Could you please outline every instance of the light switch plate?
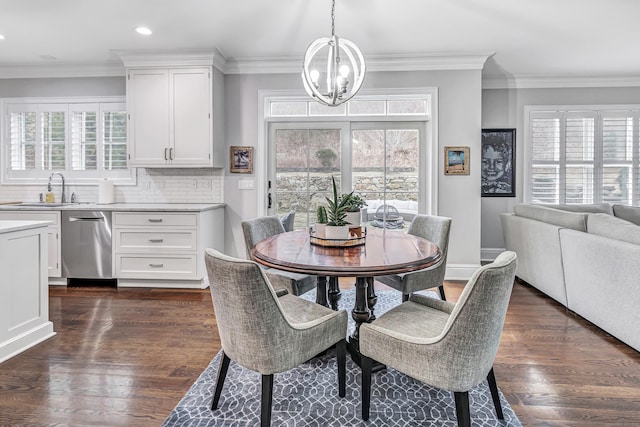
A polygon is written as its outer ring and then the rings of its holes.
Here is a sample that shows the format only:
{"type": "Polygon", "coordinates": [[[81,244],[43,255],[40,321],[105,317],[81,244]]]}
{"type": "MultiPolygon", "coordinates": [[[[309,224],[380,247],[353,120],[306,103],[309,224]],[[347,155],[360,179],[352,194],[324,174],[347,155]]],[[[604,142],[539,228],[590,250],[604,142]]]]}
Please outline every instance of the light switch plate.
{"type": "Polygon", "coordinates": [[[243,190],[253,190],[254,188],[254,180],[252,179],[243,179],[238,181],[238,189],[243,190]]]}

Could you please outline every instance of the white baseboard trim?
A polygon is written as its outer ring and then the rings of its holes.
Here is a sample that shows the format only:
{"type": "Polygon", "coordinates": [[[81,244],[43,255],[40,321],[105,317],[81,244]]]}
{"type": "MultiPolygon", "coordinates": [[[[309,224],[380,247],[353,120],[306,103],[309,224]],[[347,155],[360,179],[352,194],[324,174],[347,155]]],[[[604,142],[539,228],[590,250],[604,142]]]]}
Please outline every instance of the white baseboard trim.
{"type": "Polygon", "coordinates": [[[47,321],[44,323],[39,325],[28,331],[5,342],[0,345],[0,363],[1,363],[34,346],[57,334],[53,330],[53,322],[47,321]]]}
{"type": "Polygon", "coordinates": [[[166,288],[189,289],[205,289],[209,286],[208,280],[204,279],[200,280],[157,280],[135,279],[118,279],[117,284],[118,288],[123,287],[157,288],[166,288]]]}
{"type": "Polygon", "coordinates": [[[447,264],[445,276],[445,280],[469,280],[477,269],[480,268],[480,265],[470,264],[447,264]]]}
{"type": "Polygon", "coordinates": [[[506,250],[505,248],[481,248],[481,261],[493,262],[498,255],[506,250]]]}

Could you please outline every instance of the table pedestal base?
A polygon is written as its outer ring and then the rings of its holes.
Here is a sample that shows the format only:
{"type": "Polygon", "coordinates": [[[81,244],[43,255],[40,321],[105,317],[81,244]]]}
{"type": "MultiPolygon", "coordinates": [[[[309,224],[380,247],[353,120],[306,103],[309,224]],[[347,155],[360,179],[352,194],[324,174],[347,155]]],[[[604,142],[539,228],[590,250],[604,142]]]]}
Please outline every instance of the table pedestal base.
{"type": "MultiPolygon", "coordinates": [[[[375,320],[374,307],[377,301],[377,297],[375,293],[373,277],[357,277],[355,287],[356,287],[355,304],[352,313],[352,317],[356,324],[355,330],[348,340],[348,349],[351,355],[352,360],[359,366],[361,366],[361,354],[359,350],[359,332],[361,324],[365,322],[369,323],[375,320]]],[[[371,372],[375,372],[386,368],[386,366],[378,362],[374,361],[371,372]]]]}

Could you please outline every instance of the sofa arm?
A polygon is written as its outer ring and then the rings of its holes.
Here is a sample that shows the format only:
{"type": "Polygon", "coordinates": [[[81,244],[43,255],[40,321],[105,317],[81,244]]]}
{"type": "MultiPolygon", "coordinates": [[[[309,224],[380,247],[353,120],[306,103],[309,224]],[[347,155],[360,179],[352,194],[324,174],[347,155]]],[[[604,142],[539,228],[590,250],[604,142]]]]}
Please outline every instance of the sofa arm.
{"type": "Polygon", "coordinates": [[[640,245],[634,244],[592,234],[563,229],[560,234],[567,292],[568,308],[637,350],[640,351],[640,310],[640,289],[638,285],[640,274],[640,245]]]}

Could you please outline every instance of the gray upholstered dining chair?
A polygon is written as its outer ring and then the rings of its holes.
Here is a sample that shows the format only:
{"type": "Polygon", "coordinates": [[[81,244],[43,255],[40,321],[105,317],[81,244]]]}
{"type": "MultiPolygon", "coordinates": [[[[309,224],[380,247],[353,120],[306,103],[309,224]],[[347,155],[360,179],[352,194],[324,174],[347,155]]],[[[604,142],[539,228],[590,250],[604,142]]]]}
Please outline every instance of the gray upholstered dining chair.
{"type": "MultiPolygon", "coordinates": [[[[251,250],[259,241],[277,234],[286,232],[280,219],[276,216],[268,216],[266,217],[261,217],[241,222],[246,248],[247,257],[252,260],[251,250]]],[[[316,287],[316,276],[283,271],[271,268],[264,268],[273,286],[277,289],[282,288],[287,289],[289,293],[298,296],[316,287]]]]}
{"type": "Polygon", "coordinates": [[[212,249],[206,249],[205,259],[215,314],[222,347],[222,352],[211,410],[217,409],[228,367],[231,360],[246,368],[262,374],[261,426],[270,426],[274,374],[292,369],[335,344],[338,362],[338,386],[340,398],[345,396],[346,373],[345,369],[346,353],[347,313],[343,310],[336,311],[289,294],[283,290],[276,294],[264,272],[256,262],[232,258],[212,249]]]}
{"type": "Polygon", "coordinates": [[[369,419],[372,359],[429,385],[454,392],[458,426],[471,426],[468,391],[487,378],[498,418],[503,420],[503,415],[493,369],[493,362],[497,352],[515,276],[517,260],[515,252],[505,251],[497,257],[493,263],[481,267],[467,283],[456,304],[417,294],[412,295],[409,300],[385,313],[369,324],[361,324],[359,346],[362,357],[362,419],[369,419]]]}
{"type": "Polygon", "coordinates": [[[279,218],[282,224],[285,231],[292,231],[294,230],[295,218],[296,211],[295,210],[291,210],[291,211],[279,218]]]}
{"type": "Polygon", "coordinates": [[[446,217],[422,215],[416,215],[412,221],[407,233],[424,238],[436,244],[443,254],[441,261],[437,264],[426,269],[404,274],[400,274],[376,277],[376,280],[401,292],[403,302],[408,300],[410,294],[416,291],[433,288],[438,288],[442,300],[446,300],[443,284],[446,270],[446,263],[450,230],[451,224],[451,219],[446,217]]]}

